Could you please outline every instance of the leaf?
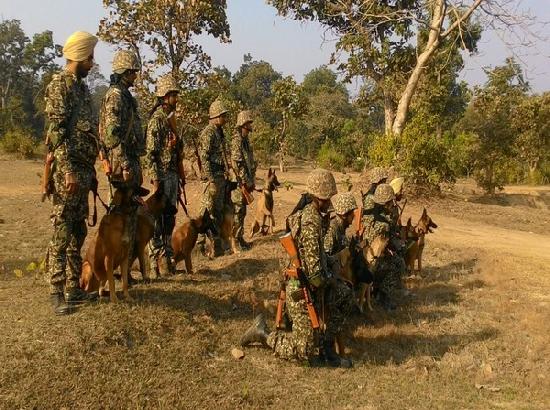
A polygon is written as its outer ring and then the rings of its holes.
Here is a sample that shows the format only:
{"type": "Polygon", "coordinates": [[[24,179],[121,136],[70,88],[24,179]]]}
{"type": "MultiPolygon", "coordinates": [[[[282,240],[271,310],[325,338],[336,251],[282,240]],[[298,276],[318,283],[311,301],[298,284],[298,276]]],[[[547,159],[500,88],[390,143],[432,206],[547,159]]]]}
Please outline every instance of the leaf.
{"type": "Polygon", "coordinates": [[[20,269],[16,269],[15,268],[14,273],[17,278],[22,278],[23,276],[23,271],[20,269]]]}
{"type": "Polygon", "coordinates": [[[34,262],[32,262],[27,265],[26,270],[27,272],[31,272],[35,271],[38,267],[36,263],[34,262]]]}

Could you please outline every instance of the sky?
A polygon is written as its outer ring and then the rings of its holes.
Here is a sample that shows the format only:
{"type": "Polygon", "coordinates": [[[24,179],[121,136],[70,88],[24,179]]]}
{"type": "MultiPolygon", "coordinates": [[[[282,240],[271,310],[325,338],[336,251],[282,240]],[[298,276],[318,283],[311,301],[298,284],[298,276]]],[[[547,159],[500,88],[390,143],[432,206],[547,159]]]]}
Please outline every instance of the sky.
{"type": "MultiPolygon", "coordinates": [[[[214,38],[202,36],[199,41],[212,59],[214,66],[222,65],[235,72],[242,63],[244,54],[250,53],[255,60],[264,60],[270,62],[275,70],[285,75],[293,75],[299,82],[307,72],[328,62],[334,47],[334,42],[323,40],[324,29],[314,21],[305,23],[278,16],[274,8],[265,4],[265,0],[228,0],[228,15],[232,43],[222,45],[214,38]]],[[[96,33],[100,19],[106,15],[101,0],[0,0],[0,19],[19,19],[27,36],[49,29],[53,31],[55,43],[62,44],[73,31],[82,30],[96,33]]],[[[522,63],[527,79],[535,92],[550,91],[550,41],[539,41],[533,47],[512,50],[507,47],[496,32],[485,31],[479,44],[479,54],[465,57],[466,65],[461,77],[472,85],[482,84],[486,78],[483,68],[502,64],[514,51],[522,63]]],[[[550,0],[523,0],[523,8],[530,11],[541,21],[550,21],[550,0]]],[[[114,47],[100,41],[96,49],[95,57],[104,75],[109,73],[114,47]]],[[[350,93],[357,94],[359,83],[349,85],[350,93]]],[[[548,27],[545,34],[550,36],[548,27]]]]}

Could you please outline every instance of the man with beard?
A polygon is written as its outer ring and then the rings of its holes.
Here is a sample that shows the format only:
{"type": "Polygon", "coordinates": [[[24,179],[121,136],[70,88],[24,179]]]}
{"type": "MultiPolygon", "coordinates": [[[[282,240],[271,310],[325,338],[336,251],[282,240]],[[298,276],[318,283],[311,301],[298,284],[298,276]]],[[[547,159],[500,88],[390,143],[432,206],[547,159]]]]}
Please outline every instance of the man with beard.
{"type": "Polygon", "coordinates": [[[55,313],[61,315],[70,313],[75,305],[88,301],[88,294],[79,288],[82,260],[80,252],[87,233],[86,218],[88,214],[88,193],[96,180],[94,165],[98,153],[97,128],[96,119],[93,113],[90,92],[83,80],[93,66],[94,49],[98,39],[90,33],[80,31],[72,34],[65,43],[63,53],[67,61],[63,70],[54,75],[45,92],[45,111],[47,119],[47,137],[49,153],[53,153],[52,179],[54,188],[52,220],[54,233],[49,246],[49,276],[51,301],[55,313]]]}

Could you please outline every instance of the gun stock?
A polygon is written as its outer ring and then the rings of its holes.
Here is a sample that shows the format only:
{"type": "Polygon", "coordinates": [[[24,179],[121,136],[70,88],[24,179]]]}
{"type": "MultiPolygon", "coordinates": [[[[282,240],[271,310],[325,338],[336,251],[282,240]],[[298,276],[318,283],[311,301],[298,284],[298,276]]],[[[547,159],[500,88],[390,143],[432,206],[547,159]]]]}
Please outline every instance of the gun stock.
{"type": "Polygon", "coordinates": [[[42,192],[41,202],[44,202],[48,196],[52,193],[51,186],[51,179],[52,165],[54,160],[54,156],[52,152],[48,152],[46,155],[44,167],[44,172],[41,186],[42,192]]]}
{"type": "Polygon", "coordinates": [[[275,323],[277,329],[281,329],[283,326],[283,316],[286,297],[286,290],[284,281],[281,281],[277,309],[275,323]]]}
{"type": "Polygon", "coordinates": [[[279,238],[280,242],[290,258],[292,266],[298,270],[301,266],[300,261],[298,255],[298,251],[292,235],[289,233],[279,238]]]}
{"type": "Polygon", "coordinates": [[[362,215],[363,211],[362,207],[361,207],[354,209],[354,214],[353,225],[355,229],[356,234],[358,237],[362,236],[363,230],[362,219],[362,215]]]}

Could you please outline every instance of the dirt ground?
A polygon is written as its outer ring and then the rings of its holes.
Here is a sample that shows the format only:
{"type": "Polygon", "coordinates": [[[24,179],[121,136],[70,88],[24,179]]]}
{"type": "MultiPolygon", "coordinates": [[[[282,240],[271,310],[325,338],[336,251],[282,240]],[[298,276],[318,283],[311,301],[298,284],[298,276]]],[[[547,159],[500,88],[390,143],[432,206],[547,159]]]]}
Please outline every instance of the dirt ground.
{"type": "MultiPolygon", "coordinates": [[[[405,213],[416,222],[424,205],[440,228],[427,237],[423,273],[407,279],[412,293],[391,315],[378,308],[366,317],[351,317],[351,330],[347,338],[347,352],[356,364],[352,370],[305,367],[279,360],[262,348],[245,349],[245,358],[237,361],[230,352],[257,312],[264,311],[272,323],[282,249],[273,236],[256,239],[252,251],[211,260],[195,257],[195,275],[181,274],[149,284],[138,284],[130,290],[135,303],[100,303],[88,306],[67,317],[54,317],[48,302],[47,286],[39,267],[51,233],[48,203],[39,203],[39,177],[41,162],[0,159],[0,405],[1,409],[203,408],[474,409],[550,409],[550,187],[509,187],[495,198],[481,197],[470,182],[461,182],[438,199],[409,201],[405,213]]],[[[294,168],[278,177],[288,187],[275,194],[277,228],[281,230],[284,219],[304,188],[308,168],[294,168]]],[[[192,214],[198,205],[199,191],[196,181],[187,186],[192,214]]],[[[338,174],[339,189],[344,190],[344,175],[338,174]]],[[[106,184],[100,180],[104,198],[106,184]]]]}

